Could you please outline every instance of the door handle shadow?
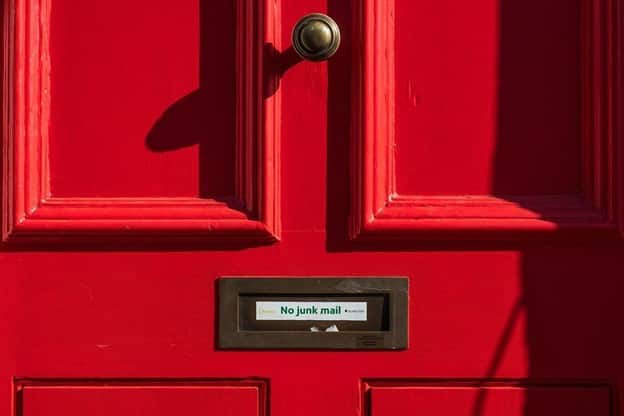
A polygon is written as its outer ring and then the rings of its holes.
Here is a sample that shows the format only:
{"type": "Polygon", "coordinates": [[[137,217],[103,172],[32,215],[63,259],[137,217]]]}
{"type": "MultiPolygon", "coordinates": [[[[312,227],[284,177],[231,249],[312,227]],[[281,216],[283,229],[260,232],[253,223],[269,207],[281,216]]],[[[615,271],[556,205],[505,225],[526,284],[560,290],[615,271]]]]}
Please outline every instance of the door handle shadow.
{"type": "MultiPolygon", "coordinates": [[[[228,74],[219,69],[215,74],[225,76],[225,81],[215,83],[213,77],[203,76],[199,88],[182,97],[165,109],[152,126],[146,136],[145,145],[151,152],[162,152],[173,151],[199,144],[199,188],[199,195],[203,198],[213,198],[232,194],[234,189],[235,137],[236,120],[233,115],[236,107],[235,73],[228,74]]],[[[274,95],[279,88],[282,76],[291,68],[302,60],[291,47],[281,52],[270,43],[266,43],[263,50],[264,58],[262,91],[263,99],[267,99],[274,95]]],[[[237,69],[232,66],[231,71],[237,69]]]]}
{"type": "Polygon", "coordinates": [[[263,98],[267,99],[274,95],[279,88],[281,79],[288,70],[303,60],[296,52],[292,46],[281,52],[276,49],[272,43],[265,43],[263,52],[265,57],[264,78],[263,98]]]}
{"type": "MultiPolygon", "coordinates": [[[[175,102],[162,113],[153,125],[146,137],[146,146],[150,151],[158,152],[175,150],[200,143],[205,136],[210,136],[215,126],[223,120],[214,104],[214,92],[209,88],[200,86],[200,88],[184,96],[175,102]]],[[[292,46],[280,53],[271,43],[265,43],[264,48],[265,59],[264,72],[263,98],[269,98],[274,95],[279,88],[282,76],[291,68],[303,59],[296,54],[292,46]]]]}

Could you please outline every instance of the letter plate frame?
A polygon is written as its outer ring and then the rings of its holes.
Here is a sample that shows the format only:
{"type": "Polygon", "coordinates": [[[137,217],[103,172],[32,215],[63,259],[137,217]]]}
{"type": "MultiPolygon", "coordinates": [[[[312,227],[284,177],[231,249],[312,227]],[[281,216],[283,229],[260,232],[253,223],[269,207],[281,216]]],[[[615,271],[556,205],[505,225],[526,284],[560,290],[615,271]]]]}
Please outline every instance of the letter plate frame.
{"type": "Polygon", "coordinates": [[[218,328],[216,347],[222,349],[261,350],[265,349],[280,350],[302,349],[315,350],[400,350],[408,348],[408,277],[288,277],[222,277],[217,280],[218,298],[217,302],[218,328]],[[280,320],[257,320],[256,302],[270,301],[275,302],[281,300],[285,302],[306,302],[312,299],[317,302],[367,302],[368,308],[367,322],[337,322],[337,326],[342,329],[338,332],[312,331],[302,327],[302,321],[280,320]],[[266,325],[278,325],[273,328],[266,325]]]}

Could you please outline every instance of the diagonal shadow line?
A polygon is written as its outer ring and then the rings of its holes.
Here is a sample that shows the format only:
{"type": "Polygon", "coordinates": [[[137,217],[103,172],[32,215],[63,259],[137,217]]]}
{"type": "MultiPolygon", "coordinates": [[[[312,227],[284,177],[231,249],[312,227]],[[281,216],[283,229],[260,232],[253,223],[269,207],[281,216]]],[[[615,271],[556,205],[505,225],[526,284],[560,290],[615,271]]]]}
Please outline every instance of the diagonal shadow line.
{"type": "MultiPolygon", "coordinates": [[[[497,344],[494,355],[485,373],[484,380],[488,380],[494,377],[499,369],[512,336],[514,330],[520,318],[521,313],[525,306],[524,296],[520,295],[511,309],[501,335],[497,344]]],[[[479,389],[471,413],[472,416],[481,416],[484,410],[485,402],[487,398],[487,390],[483,389],[484,383],[480,381],[477,386],[479,389]]]]}

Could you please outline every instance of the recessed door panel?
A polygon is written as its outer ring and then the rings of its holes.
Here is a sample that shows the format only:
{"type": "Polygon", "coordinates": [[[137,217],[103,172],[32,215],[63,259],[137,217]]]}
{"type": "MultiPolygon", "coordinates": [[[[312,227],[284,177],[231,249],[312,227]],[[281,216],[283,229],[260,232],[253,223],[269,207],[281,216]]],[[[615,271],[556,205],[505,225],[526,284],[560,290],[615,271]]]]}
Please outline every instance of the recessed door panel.
{"type": "Polygon", "coordinates": [[[481,387],[469,386],[448,386],[373,387],[370,392],[370,411],[372,416],[395,416],[419,414],[427,414],[465,416],[475,415],[488,416],[612,416],[610,391],[608,386],[550,386],[546,385],[524,386],[502,385],[485,385],[481,387]]]}
{"type": "Polygon", "coordinates": [[[535,2],[516,4],[489,1],[460,5],[450,2],[423,2],[367,0],[355,3],[356,16],[362,16],[354,32],[363,42],[355,55],[354,132],[352,147],[352,239],[384,241],[451,240],[512,240],[570,236],[615,237],[619,226],[619,213],[615,145],[614,102],[616,39],[612,6],[597,0],[535,2]]]}
{"type": "Polygon", "coordinates": [[[202,10],[206,20],[208,11],[195,0],[184,0],[174,4],[163,1],[93,1],[77,3],[67,0],[54,0],[51,15],[50,29],[51,95],[50,120],[50,194],[61,197],[195,197],[200,195],[212,197],[233,195],[235,127],[235,16],[232,2],[214,2],[209,12],[225,22],[222,40],[207,47],[206,30],[201,31],[202,10]],[[217,56],[220,65],[209,65],[217,56]],[[171,20],[180,24],[171,30],[171,20]]]}
{"type": "Polygon", "coordinates": [[[395,39],[396,161],[397,191],[401,194],[426,195],[516,195],[573,194],[580,192],[581,106],[581,44],[570,40],[580,38],[581,0],[505,2],[490,0],[466,3],[444,0],[434,2],[422,1],[396,1],[395,39]]]}
{"type": "Polygon", "coordinates": [[[171,383],[146,381],[135,383],[109,381],[107,382],[63,384],[42,382],[20,386],[17,403],[20,416],[75,416],[82,415],[103,416],[116,415],[123,416],[138,415],[161,416],[177,414],[197,415],[212,414],[239,416],[263,416],[265,412],[263,406],[265,399],[262,395],[263,384],[216,382],[212,383],[184,382],[171,383]]]}
{"type": "Polygon", "coordinates": [[[15,237],[22,240],[100,240],[123,237],[158,238],[175,236],[177,240],[227,241],[239,243],[274,242],[279,236],[279,164],[275,163],[278,153],[279,126],[274,122],[281,104],[278,90],[265,97],[263,86],[276,76],[266,61],[262,41],[280,43],[275,39],[279,8],[265,14],[264,0],[208,3],[186,0],[174,6],[165,2],[84,2],[77,6],[70,1],[14,0],[15,17],[7,23],[14,54],[5,67],[14,92],[6,97],[12,111],[6,113],[5,150],[6,177],[4,239],[15,237]]]}

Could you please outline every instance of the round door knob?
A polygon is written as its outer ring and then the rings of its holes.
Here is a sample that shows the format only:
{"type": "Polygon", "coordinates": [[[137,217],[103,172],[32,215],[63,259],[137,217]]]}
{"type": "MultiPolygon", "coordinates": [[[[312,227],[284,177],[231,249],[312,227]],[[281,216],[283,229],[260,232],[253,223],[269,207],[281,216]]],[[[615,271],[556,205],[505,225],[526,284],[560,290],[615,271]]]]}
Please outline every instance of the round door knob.
{"type": "Polygon", "coordinates": [[[318,13],[314,13],[305,16],[298,21],[293,30],[292,39],[293,46],[298,55],[307,60],[314,61],[321,61],[330,58],[337,50],[340,44],[340,30],[335,21],[328,16],[318,13]]]}

